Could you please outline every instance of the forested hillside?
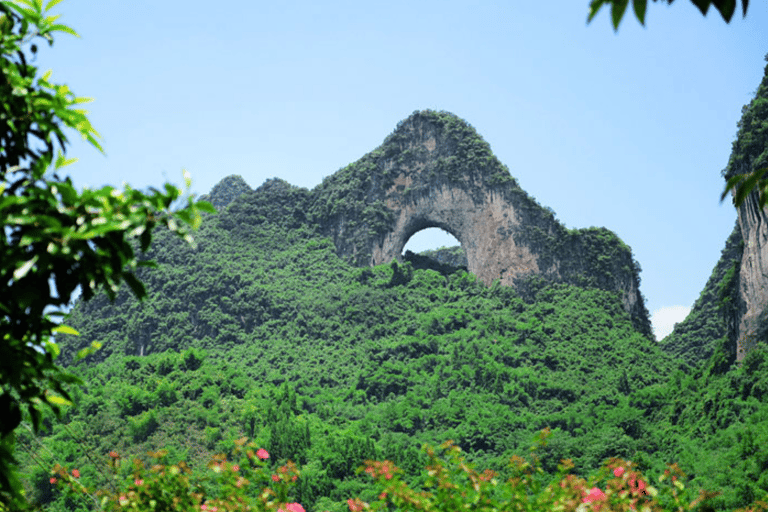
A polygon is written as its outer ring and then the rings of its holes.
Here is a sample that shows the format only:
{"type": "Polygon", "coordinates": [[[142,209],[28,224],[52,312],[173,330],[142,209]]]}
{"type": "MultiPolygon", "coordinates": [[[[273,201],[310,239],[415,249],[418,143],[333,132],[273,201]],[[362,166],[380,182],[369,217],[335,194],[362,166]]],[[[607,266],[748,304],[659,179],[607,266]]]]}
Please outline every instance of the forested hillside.
{"type": "Polygon", "coordinates": [[[63,424],[51,422],[51,433],[37,440],[21,439],[34,458],[27,458],[30,492],[53,512],[75,506],[49,484],[49,467],[56,462],[79,468],[85,482],[101,482],[104,470],[92,462],[113,450],[129,455],[167,447],[170,459],[183,459],[202,469],[211,453],[232,451],[235,439],[245,435],[268,449],[276,460],[292,459],[304,467],[296,498],[310,510],[345,510],[348,497],[371,492],[355,471],[365,458],[389,458],[416,476],[423,462],[420,445],[453,439],[479,466],[503,469],[510,455],[525,452],[536,432],[548,426],[555,432],[542,461],[551,472],[562,458],[573,458],[578,473],[587,475],[609,456],[623,456],[659,473],[675,459],[695,475],[694,486],[723,486],[721,462],[730,464],[728,492],[719,499],[728,507],[748,503],[768,487],[762,475],[768,467],[768,441],[760,423],[768,414],[764,399],[768,384],[763,351],[756,351],[742,369],[730,368],[721,353],[693,368],[667,353],[634,328],[616,293],[530,279],[524,299],[511,287],[486,287],[448,258],[442,263],[423,255],[372,268],[354,267],[337,257],[332,243],[305,219],[301,203],[308,191],[272,179],[254,191],[246,191],[219,213],[206,218],[193,248],[160,231],[148,256],[160,265],[142,274],[149,296],[142,304],[123,292],[112,305],[104,296],[76,306],[68,321],[82,336],[61,338],[62,357],[86,383],[63,424]],[[97,340],[103,349],[77,363],[72,354],[97,340]]]}
{"type": "Polygon", "coordinates": [[[712,273],[700,295],[686,319],[675,326],[674,331],[663,340],[659,340],[664,351],[693,366],[698,366],[711,357],[718,344],[722,344],[728,353],[729,362],[733,362],[736,356],[733,320],[738,291],[736,283],[743,250],[741,231],[737,224],[727,240],[720,257],[712,273]]]}

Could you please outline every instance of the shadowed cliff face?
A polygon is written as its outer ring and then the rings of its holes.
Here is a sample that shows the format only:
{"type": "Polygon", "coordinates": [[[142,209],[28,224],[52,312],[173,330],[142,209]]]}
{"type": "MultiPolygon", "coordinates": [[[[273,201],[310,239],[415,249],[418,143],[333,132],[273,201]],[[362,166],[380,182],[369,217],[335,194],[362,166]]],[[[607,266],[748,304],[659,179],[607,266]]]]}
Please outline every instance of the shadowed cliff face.
{"type": "Polygon", "coordinates": [[[627,246],[607,229],[566,230],[554,217],[551,211],[543,207],[521,189],[509,172],[492,153],[488,144],[463,120],[446,112],[418,111],[401,123],[379,148],[327,179],[312,192],[314,199],[313,212],[324,233],[333,238],[339,255],[358,265],[377,265],[399,259],[409,238],[422,229],[438,227],[452,234],[466,252],[468,270],[488,286],[498,279],[502,285],[518,285],[533,277],[616,291],[641,331],[650,336],[650,322],[639,289],[638,269],[627,246]]]}

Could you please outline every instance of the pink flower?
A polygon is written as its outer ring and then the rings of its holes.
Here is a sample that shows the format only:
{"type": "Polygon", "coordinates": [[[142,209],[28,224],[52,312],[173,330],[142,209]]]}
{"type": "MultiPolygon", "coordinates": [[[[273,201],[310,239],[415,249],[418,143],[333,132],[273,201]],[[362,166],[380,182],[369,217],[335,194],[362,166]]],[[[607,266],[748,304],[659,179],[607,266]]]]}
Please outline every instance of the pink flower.
{"type": "Polygon", "coordinates": [[[287,512],[305,512],[305,510],[301,504],[297,503],[288,503],[287,505],[286,503],[286,508],[287,512]]]}
{"type": "Polygon", "coordinates": [[[76,478],[80,478],[80,473],[78,469],[74,469],[72,472],[72,476],[74,476],[76,478]]]}
{"type": "Polygon", "coordinates": [[[583,499],[583,503],[589,503],[601,500],[607,497],[599,488],[595,487],[590,490],[590,491],[583,499]]]}
{"type": "Polygon", "coordinates": [[[621,477],[625,471],[623,467],[616,467],[613,472],[616,478],[617,477],[621,477]]]}
{"type": "Polygon", "coordinates": [[[238,472],[240,468],[238,467],[240,466],[236,464],[232,466],[232,471],[234,472],[238,472]]]}
{"type": "Polygon", "coordinates": [[[641,492],[645,490],[646,484],[643,480],[636,480],[634,476],[630,478],[629,482],[630,488],[632,492],[641,492]]]}
{"type": "Polygon", "coordinates": [[[265,449],[261,448],[257,451],[257,455],[260,459],[264,460],[268,459],[270,456],[268,452],[265,449]]]}
{"type": "Polygon", "coordinates": [[[142,479],[135,479],[134,483],[136,486],[140,486],[144,483],[142,479]]]}
{"type": "Polygon", "coordinates": [[[57,478],[55,477],[51,477],[49,481],[50,481],[50,484],[56,484],[57,482],[57,478]]]}
{"type": "Polygon", "coordinates": [[[201,511],[207,511],[208,507],[207,508],[207,504],[202,504],[201,507],[201,511]]]}
{"type": "Polygon", "coordinates": [[[271,478],[274,482],[278,482],[280,479],[280,478],[277,474],[273,474],[272,473],[271,478]]]}

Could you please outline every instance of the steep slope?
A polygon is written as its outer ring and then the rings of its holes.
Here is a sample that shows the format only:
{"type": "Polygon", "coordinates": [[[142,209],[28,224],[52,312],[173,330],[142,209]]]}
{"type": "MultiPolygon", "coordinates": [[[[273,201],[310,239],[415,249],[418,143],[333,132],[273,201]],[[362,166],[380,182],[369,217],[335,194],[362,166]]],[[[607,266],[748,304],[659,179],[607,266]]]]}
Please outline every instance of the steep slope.
{"type": "MultiPolygon", "coordinates": [[[[737,359],[741,360],[757,343],[768,340],[768,257],[768,213],[765,208],[759,208],[757,192],[752,192],[738,209],[738,220],[744,242],[744,250],[739,268],[737,285],[738,293],[733,320],[735,327],[737,359]]],[[[724,173],[726,179],[738,174],[746,174],[768,166],[768,65],[766,64],[764,76],[753,100],[743,107],[737,137],[733,144],[732,153],[724,173]]]]}
{"type": "Polygon", "coordinates": [[[692,366],[698,366],[711,357],[720,342],[729,348],[729,362],[735,361],[736,353],[733,338],[733,326],[729,329],[727,321],[732,318],[737,296],[736,282],[743,251],[743,243],[738,223],[726,242],[720,258],[699,297],[686,318],[676,325],[672,333],[660,341],[660,346],[668,353],[692,366]]]}

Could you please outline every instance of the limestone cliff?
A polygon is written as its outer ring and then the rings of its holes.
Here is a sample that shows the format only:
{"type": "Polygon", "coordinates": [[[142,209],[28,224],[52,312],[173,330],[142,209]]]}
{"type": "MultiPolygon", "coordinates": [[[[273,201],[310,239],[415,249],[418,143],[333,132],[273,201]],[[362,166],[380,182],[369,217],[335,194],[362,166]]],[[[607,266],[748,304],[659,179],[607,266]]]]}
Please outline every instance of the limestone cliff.
{"type": "MultiPolygon", "coordinates": [[[[738,220],[744,244],[744,249],[739,268],[738,279],[738,296],[733,319],[737,344],[737,359],[741,360],[755,343],[768,340],[768,210],[759,207],[757,192],[752,192],[738,209],[738,220]]],[[[724,173],[726,179],[738,174],[745,174],[768,166],[768,66],[765,66],[765,73],[754,99],[743,108],[737,137],[733,144],[732,153],[724,173]]]]}
{"type": "Polygon", "coordinates": [[[639,269],[628,247],[614,233],[602,228],[568,230],[555,219],[553,213],[539,204],[520,188],[505,166],[493,155],[489,146],[469,124],[450,113],[420,110],[402,122],[380,147],[326,179],[312,191],[310,209],[312,218],[335,243],[339,255],[358,265],[375,265],[401,258],[403,248],[410,237],[424,228],[438,227],[452,234],[466,252],[468,270],[488,285],[497,280],[503,285],[516,285],[535,275],[547,280],[595,287],[617,292],[639,331],[651,336],[650,323],[639,288],[639,269]]]}

